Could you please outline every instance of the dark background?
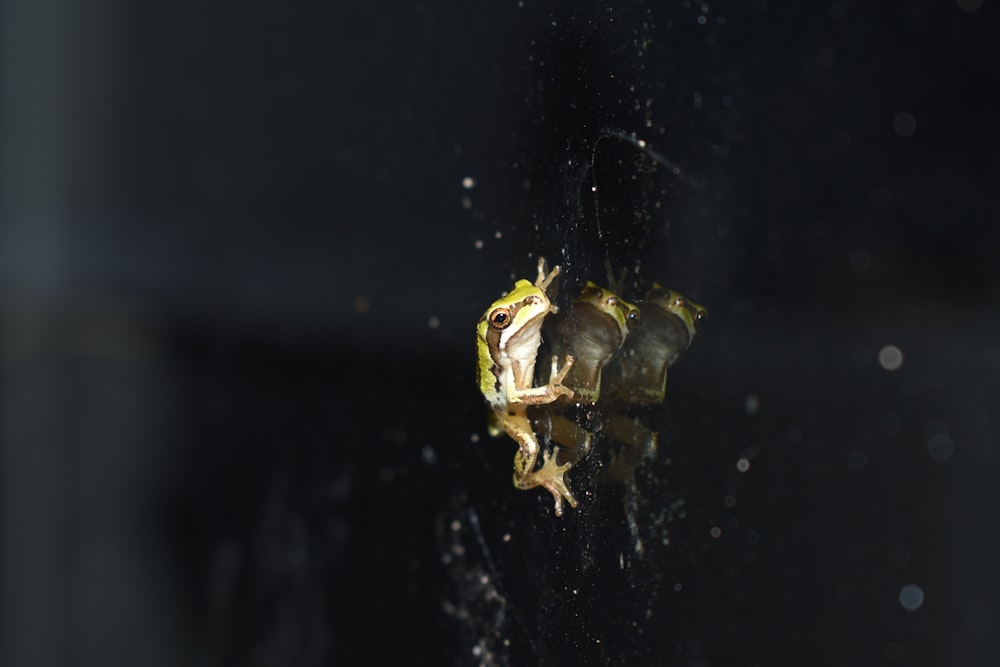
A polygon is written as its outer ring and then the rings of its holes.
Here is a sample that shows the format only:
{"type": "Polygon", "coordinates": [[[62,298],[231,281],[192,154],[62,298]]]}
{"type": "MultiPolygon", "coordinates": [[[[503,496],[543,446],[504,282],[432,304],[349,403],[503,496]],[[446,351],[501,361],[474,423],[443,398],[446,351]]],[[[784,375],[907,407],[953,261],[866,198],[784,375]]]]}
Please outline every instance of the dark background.
{"type": "Polygon", "coordinates": [[[1000,659],[1000,541],[996,533],[1000,376],[997,185],[1000,130],[994,100],[1000,54],[1000,22],[989,2],[803,3],[357,3],[73,3],[21,0],[3,9],[2,190],[0,227],[1,663],[5,665],[301,665],[360,664],[993,665],[1000,659]],[[571,475],[582,507],[556,520],[547,494],[511,488],[512,442],[486,438],[484,405],[474,385],[473,323],[514,278],[531,276],[538,253],[562,264],[568,280],[602,279],[605,258],[677,289],[710,308],[710,323],[672,373],[667,402],[641,416],[661,432],[660,455],[640,473],[641,503],[629,512],[620,490],[596,483],[603,450],[571,475]],[[661,157],[660,166],[627,141],[602,137],[605,129],[636,135],[661,157]],[[887,344],[903,351],[903,366],[889,372],[877,360],[887,344]],[[925,594],[919,610],[905,610],[899,595],[911,583],[925,594]]]}

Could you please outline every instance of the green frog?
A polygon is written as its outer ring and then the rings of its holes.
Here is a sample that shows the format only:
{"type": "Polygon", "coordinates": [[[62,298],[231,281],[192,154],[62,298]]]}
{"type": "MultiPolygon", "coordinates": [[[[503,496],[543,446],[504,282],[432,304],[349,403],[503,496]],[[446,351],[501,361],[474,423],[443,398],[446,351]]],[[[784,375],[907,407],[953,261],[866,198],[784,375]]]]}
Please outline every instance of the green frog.
{"type": "Polygon", "coordinates": [[[535,364],[541,342],[542,325],[546,317],[557,312],[558,308],[552,304],[546,291],[560,271],[558,265],[546,274],[544,258],[539,258],[537,278],[534,283],[522,279],[505,295],[491,304],[477,324],[478,383],[496,422],[520,446],[514,460],[514,484],[518,489],[544,488],[553,495],[556,516],[563,516],[564,501],[575,508],[577,503],[564,477],[571,465],[557,463],[557,450],[553,454],[543,453],[542,467],[535,471],[540,447],[527,413],[528,406],[549,404],[561,398],[573,398],[574,391],[562,383],[574,366],[574,358],[567,354],[560,368],[557,355],[552,357],[548,383],[534,387],[535,364]]]}

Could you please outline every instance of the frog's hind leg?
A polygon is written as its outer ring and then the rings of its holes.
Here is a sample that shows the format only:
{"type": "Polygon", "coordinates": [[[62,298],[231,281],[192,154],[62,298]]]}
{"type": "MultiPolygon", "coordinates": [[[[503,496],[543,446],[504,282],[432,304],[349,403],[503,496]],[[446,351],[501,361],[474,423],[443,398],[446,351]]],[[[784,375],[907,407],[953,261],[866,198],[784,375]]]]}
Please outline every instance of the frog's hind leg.
{"type": "Polygon", "coordinates": [[[621,450],[615,455],[613,454],[611,463],[605,473],[605,481],[622,483],[634,490],[636,469],[646,460],[654,458],[657,450],[657,433],[644,426],[637,417],[620,414],[612,414],[605,419],[605,432],[610,439],[621,444],[621,450]]]}
{"type": "Polygon", "coordinates": [[[569,462],[560,466],[557,462],[558,448],[554,448],[553,454],[543,453],[543,466],[523,479],[515,479],[515,484],[522,489],[526,489],[541,486],[550,492],[554,499],[554,511],[557,516],[562,516],[564,512],[563,499],[572,507],[576,508],[578,504],[569,488],[565,475],[572,466],[569,462]]]}
{"type": "Polygon", "coordinates": [[[518,481],[530,475],[535,466],[540,448],[537,438],[534,433],[531,423],[526,416],[516,415],[507,415],[505,419],[508,434],[518,443],[519,448],[514,459],[514,475],[515,483],[521,488],[518,481]]]}
{"type": "Polygon", "coordinates": [[[540,448],[527,417],[509,416],[510,421],[516,421],[521,428],[517,429],[519,434],[515,438],[519,445],[519,449],[515,456],[513,481],[517,488],[524,490],[541,486],[553,494],[556,516],[563,516],[563,499],[575,508],[577,503],[568,486],[564,476],[573,465],[569,463],[558,466],[556,455],[543,454],[543,465],[538,470],[534,470],[540,448]]]}

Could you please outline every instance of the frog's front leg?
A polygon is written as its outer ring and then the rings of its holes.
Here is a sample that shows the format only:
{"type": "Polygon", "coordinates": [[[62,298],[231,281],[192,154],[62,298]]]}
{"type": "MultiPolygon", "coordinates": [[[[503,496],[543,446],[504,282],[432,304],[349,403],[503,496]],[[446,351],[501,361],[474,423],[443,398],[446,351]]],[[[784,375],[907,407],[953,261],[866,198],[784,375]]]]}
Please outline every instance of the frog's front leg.
{"type": "Polygon", "coordinates": [[[550,492],[554,499],[556,516],[563,516],[563,499],[575,508],[578,504],[571,492],[565,479],[565,475],[573,464],[557,465],[556,455],[543,454],[543,465],[538,470],[534,470],[540,447],[529,420],[524,414],[506,414],[501,417],[505,429],[518,444],[519,448],[514,460],[514,485],[519,489],[525,490],[541,486],[550,492]]]}
{"type": "Polygon", "coordinates": [[[573,366],[574,360],[573,355],[566,355],[563,367],[559,369],[557,356],[553,356],[549,382],[544,386],[517,389],[516,377],[512,366],[508,371],[508,380],[506,384],[508,388],[508,402],[512,404],[540,405],[554,402],[561,396],[572,398],[574,394],[573,390],[561,383],[573,366]]]}

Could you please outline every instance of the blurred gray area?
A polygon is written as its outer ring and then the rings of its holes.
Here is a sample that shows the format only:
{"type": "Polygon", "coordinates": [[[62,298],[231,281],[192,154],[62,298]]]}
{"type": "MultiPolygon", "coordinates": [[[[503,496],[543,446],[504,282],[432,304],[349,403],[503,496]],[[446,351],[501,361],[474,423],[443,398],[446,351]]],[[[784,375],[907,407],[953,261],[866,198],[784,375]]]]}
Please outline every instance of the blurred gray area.
{"type": "Polygon", "coordinates": [[[2,176],[0,232],[0,494],[0,591],[0,663],[7,665],[177,665],[181,627],[177,621],[169,564],[161,556],[160,531],[150,524],[155,487],[163,482],[159,471],[169,462],[176,397],[160,339],[160,314],[132,294],[84,277],[79,271],[82,233],[89,217],[108,213],[107,203],[119,195],[114,150],[119,145],[114,116],[123,93],[118,76],[122,41],[119,4],[111,1],[76,6],[75,2],[5,2],[0,16],[2,61],[2,176]]]}

